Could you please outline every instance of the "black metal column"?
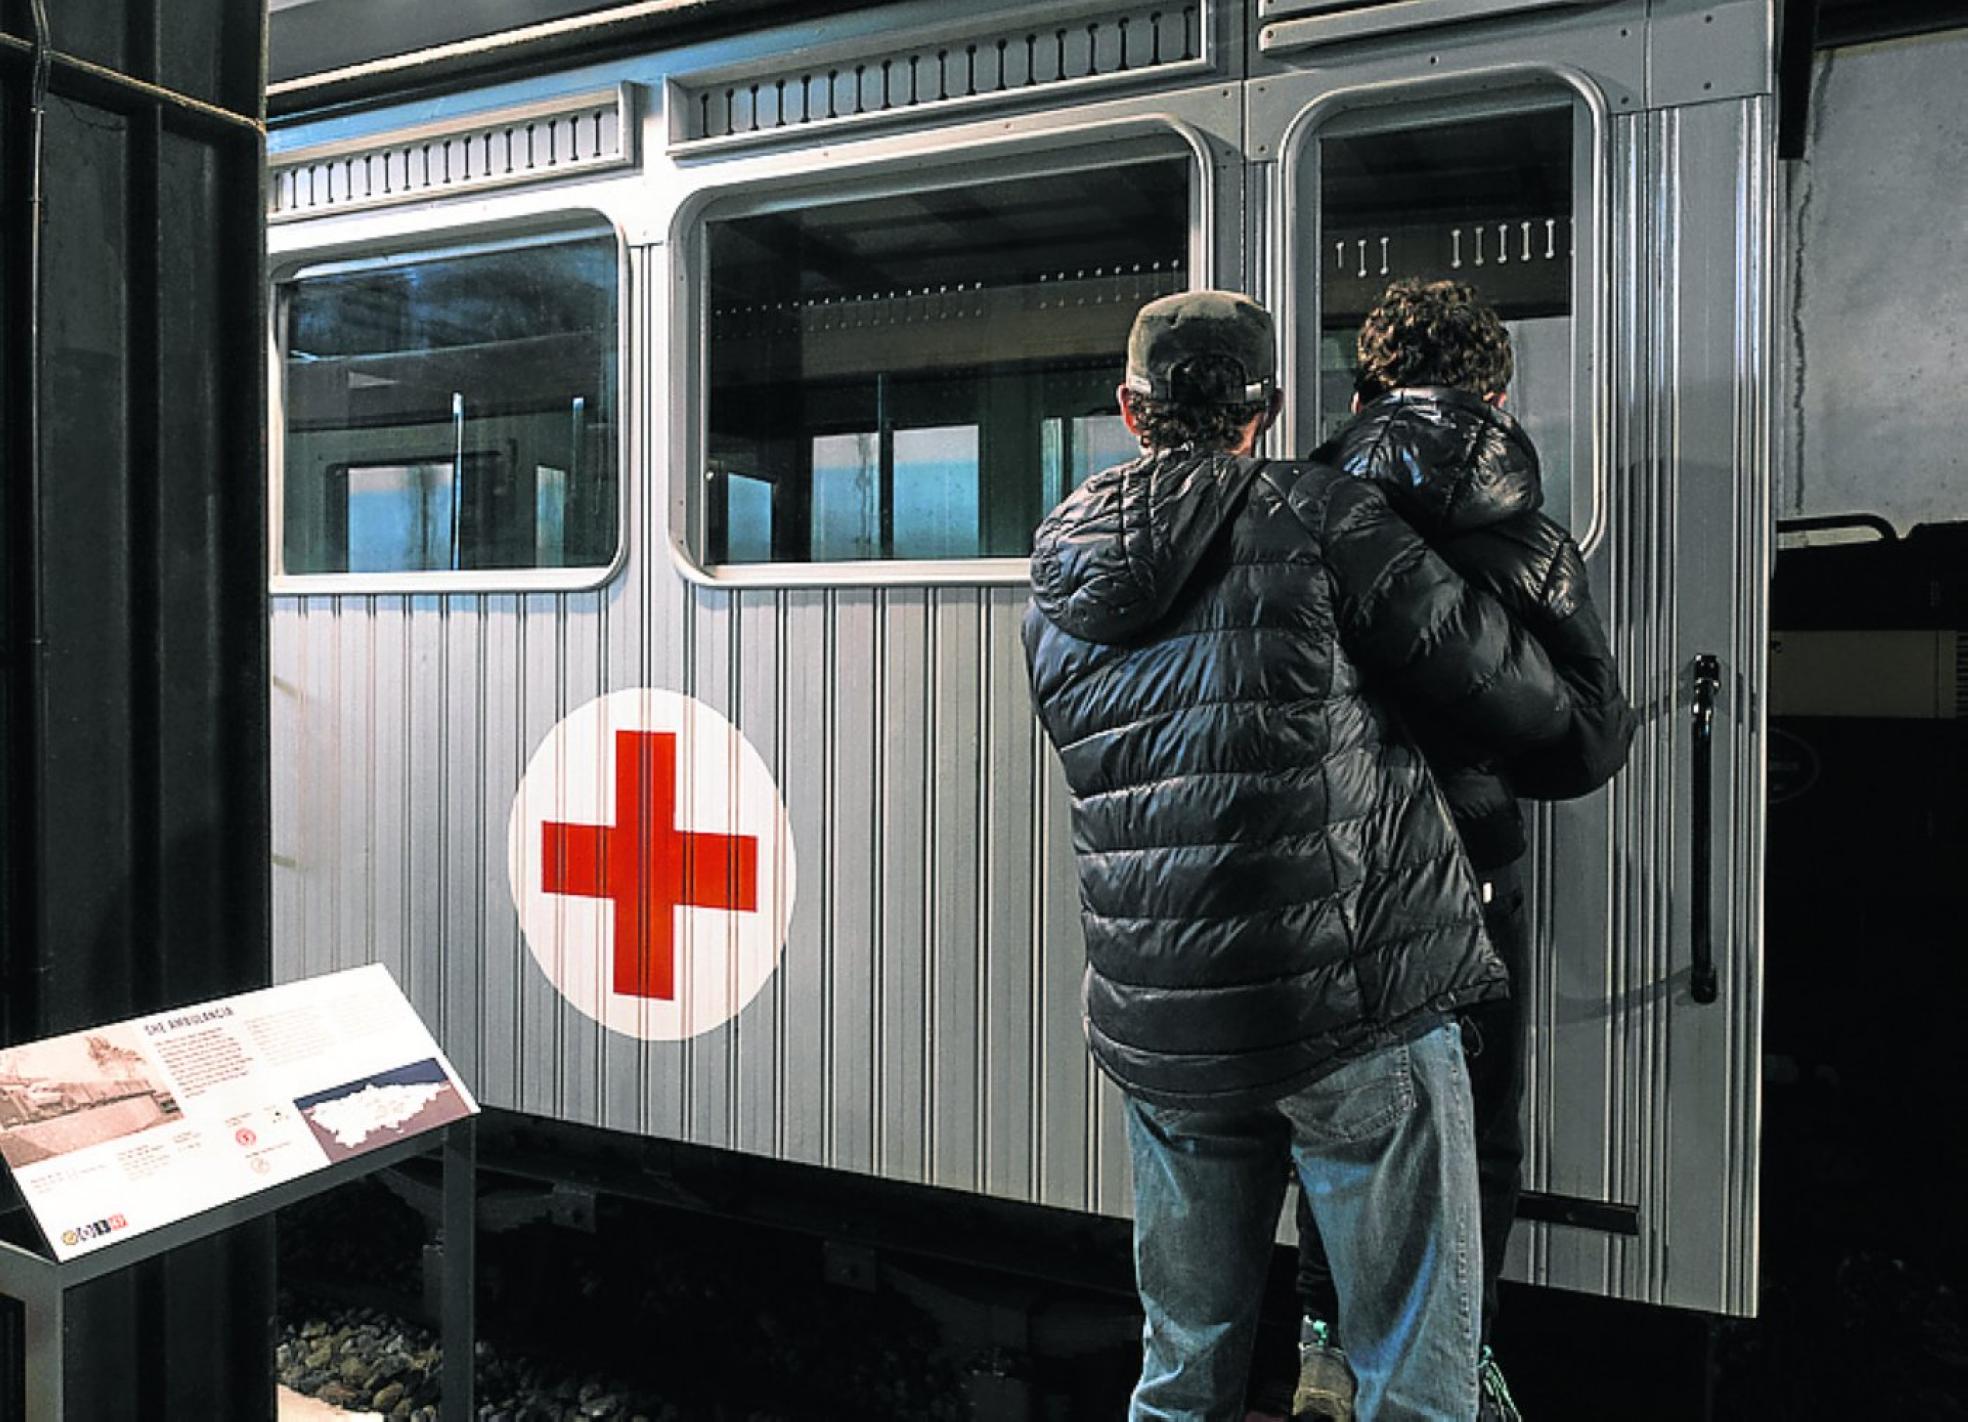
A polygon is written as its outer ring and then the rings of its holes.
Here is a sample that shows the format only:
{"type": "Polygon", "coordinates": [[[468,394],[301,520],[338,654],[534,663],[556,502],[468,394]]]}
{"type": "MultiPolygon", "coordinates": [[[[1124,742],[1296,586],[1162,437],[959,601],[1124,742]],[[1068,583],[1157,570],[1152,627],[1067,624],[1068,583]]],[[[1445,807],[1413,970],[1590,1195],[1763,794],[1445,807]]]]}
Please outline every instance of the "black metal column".
{"type": "MultiPolygon", "coordinates": [[[[264,985],[269,965],[264,460],[263,99],[265,10],[257,0],[135,0],[86,6],[0,0],[0,728],[0,1043],[25,1040],[264,985]]],[[[67,1414],[97,1422],[160,1418],[271,1418],[271,1227],[260,1223],[76,1290],[67,1313],[67,1414]]],[[[0,1418],[17,1408],[18,1374],[0,1379],[0,1418]]]]}

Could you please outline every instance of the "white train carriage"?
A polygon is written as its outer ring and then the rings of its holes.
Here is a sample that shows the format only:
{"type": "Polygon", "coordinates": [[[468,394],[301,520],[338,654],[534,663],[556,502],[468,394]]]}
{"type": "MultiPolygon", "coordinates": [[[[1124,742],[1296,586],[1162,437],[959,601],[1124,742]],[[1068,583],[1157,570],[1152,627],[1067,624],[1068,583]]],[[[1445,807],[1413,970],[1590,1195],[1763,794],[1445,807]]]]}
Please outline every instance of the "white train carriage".
{"type": "Polygon", "coordinates": [[[1424,0],[1336,5],[1325,0],[903,3],[294,121],[271,141],[274,887],[278,975],[387,963],[485,1102],[567,1121],[1082,1211],[1126,1210],[1122,1118],[1081,1042],[1077,905],[1061,781],[1033,723],[1018,636],[1031,527],[1078,478],[1129,453],[1111,402],[1131,313],[1154,294],[1204,284],[1249,290],[1281,313],[1289,404],[1271,452],[1301,452],[1345,412],[1351,329],[1386,279],[1411,272],[1473,279],[1513,324],[1522,371],[1512,399],[1545,453],[1551,509],[1579,534],[1643,725],[1628,768],[1603,793],[1536,813],[1527,1226],[1517,1234],[1515,1277],[1638,1300],[1738,1313],[1755,1309],[1765,611],[1771,491],[1772,10],[1766,0],[1424,0]]]}

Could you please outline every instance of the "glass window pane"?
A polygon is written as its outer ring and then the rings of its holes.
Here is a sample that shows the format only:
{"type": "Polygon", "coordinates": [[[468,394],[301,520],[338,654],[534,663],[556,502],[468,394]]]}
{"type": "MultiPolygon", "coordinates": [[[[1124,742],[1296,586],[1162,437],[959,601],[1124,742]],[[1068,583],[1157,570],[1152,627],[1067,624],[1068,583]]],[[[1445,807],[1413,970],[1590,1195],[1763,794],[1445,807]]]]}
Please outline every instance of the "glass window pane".
{"type": "Polygon", "coordinates": [[[880,523],[878,435],[871,432],[817,437],[812,441],[813,535],[816,559],[865,559],[878,557],[881,543],[880,523]]]}
{"type": "Polygon", "coordinates": [[[1038,520],[1084,472],[1139,453],[1132,441],[1113,438],[1127,331],[1140,304],[1187,285],[1190,158],[1143,159],[1085,172],[1043,174],[708,221],[708,498],[703,555],[708,563],[1023,557],[1038,520]],[[743,479],[771,482],[775,491],[768,547],[738,536],[743,479]]]}
{"type": "Polygon", "coordinates": [[[1541,452],[1547,513],[1570,525],[1577,327],[1572,309],[1573,113],[1568,104],[1502,116],[1324,137],[1320,144],[1321,235],[1318,255],[1321,304],[1319,441],[1328,437],[1349,417],[1359,322],[1386,286],[1400,277],[1451,278],[1471,284],[1497,309],[1512,337],[1515,369],[1508,405],[1541,452]]]}
{"type": "Polygon", "coordinates": [[[896,431],[895,436],[895,480],[893,548],[895,558],[955,558],[975,555],[980,545],[978,426],[969,425],[896,431]]]}
{"type": "Polygon", "coordinates": [[[1047,420],[1044,429],[1044,505],[1049,509],[1092,474],[1139,457],[1142,451],[1138,440],[1126,428],[1124,420],[1117,414],[1047,420]]]}
{"type": "Polygon", "coordinates": [[[758,561],[770,556],[772,525],[772,484],[743,475],[731,475],[729,499],[729,545],[750,555],[745,561],[758,561]]]}
{"type": "Polygon", "coordinates": [[[1070,466],[1070,486],[1076,488],[1094,473],[1138,457],[1142,451],[1138,439],[1127,430],[1124,420],[1118,415],[1081,417],[1072,422],[1070,466]]]}
{"type": "Polygon", "coordinates": [[[347,566],[348,571],[388,571],[451,566],[455,477],[451,462],[410,465],[349,466],[346,470],[347,566]]]}
{"type": "Polygon", "coordinates": [[[616,407],[618,255],[612,234],[586,234],[297,277],[281,288],[284,395],[283,569],[290,574],[607,566],[618,545],[616,407]]]}

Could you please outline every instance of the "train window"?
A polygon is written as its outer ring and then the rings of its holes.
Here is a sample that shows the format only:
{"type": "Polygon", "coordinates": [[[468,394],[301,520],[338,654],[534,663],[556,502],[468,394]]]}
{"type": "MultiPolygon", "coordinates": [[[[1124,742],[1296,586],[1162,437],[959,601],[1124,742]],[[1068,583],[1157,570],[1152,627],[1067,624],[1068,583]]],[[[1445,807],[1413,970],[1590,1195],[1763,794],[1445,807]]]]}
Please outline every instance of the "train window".
{"type": "Polygon", "coordinates": [[[619,538],[617,449],[618,251],[612,232],[587,230],[489,246],[301,272],[279,289],[284,382],[281,569],[288,574],[380,574],[606,567],[614,561],[619,538]]]}
{"type": "Polygon", "coordinates": [[[838,201],[710,212],[704,228],[707,294],[707,489],[701,553],[709,564],[935,561],[1023,557],[1043,513],[1087,473],[1139,452],[1120,426],[1114,398],[1132,317],[1142,303],[1186,285],[1193,160],[1184,154],[838,201]]]}
{"type": "Polygon", "coordinates": [[[1319,143],[1320,440],[1328,437],[1349,415],[1356,359],[1355,342],[1364,315],[1389,282],[1402,277],[1451,278],[1470,283],[1498,310],[1512,336],[1515,371],[1507,402],[1541,452],[1547,512],[1563,523],[1588,512],[1573,491],[1577,330],[1573,310],[1574,112],[1569,102],[1525,111],[1324,134],[1319,143]]]}

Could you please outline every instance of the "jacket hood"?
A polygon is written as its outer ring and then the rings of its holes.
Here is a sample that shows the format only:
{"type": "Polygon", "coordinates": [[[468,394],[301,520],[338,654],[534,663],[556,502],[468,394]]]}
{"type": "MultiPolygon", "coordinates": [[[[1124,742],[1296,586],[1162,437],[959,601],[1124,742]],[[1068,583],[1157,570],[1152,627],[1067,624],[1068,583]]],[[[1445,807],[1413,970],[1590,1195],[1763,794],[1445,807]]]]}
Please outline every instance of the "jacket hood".
{"type": "Polygon", "coordinates": [[[1536,450],[1515,419],[1471,393],[1445,386],[1397,389],[1373,401],[1312,457],[1382,486],[1398,510],[1422,532],[1460,532],[1493,524],[1542,506],[1540,467],[1536,450]]]}
{"type": "Polygon", "coordinates": [[[1034,603],[1051,622],[1074,637],[1098,643],[1125,642],[1153,627],[1171,607],[1226,523],[1235,516],[1262,460],[1179,450],[1160,451],[1092,477],[1041,523],[1035,535],[1031,567],[1034,603]]]}

